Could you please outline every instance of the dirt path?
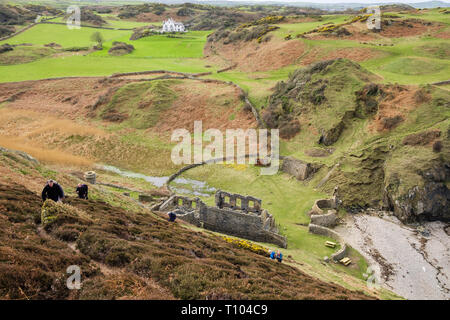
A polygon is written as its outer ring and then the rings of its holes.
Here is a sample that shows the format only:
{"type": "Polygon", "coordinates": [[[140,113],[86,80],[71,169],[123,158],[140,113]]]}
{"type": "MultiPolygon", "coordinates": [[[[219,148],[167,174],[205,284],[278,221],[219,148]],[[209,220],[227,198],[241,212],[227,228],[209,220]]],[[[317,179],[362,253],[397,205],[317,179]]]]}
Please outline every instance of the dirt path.
{"type": "Polygon", "coordinates": [[[405,226],[394,217],[385,213],[381,219],[378,215],[359,214],[347,217],[344,224],[337,227],[336,231],[353,247],[359,251],[367,260],[374,271],[375,276],[381,285],[398,294],[408,299],[437,299],[446,300],[450,299],[450,239],[443,229],[448,225],[441,222],[428,222],[419,227],[422,232],[413,227],[405,226]]]}

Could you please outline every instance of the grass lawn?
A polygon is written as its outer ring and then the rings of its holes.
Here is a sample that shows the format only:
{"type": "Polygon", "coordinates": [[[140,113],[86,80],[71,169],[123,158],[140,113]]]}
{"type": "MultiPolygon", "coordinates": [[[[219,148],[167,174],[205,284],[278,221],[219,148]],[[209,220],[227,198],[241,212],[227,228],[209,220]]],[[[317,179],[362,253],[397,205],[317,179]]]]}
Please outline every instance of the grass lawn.
{"type": "MultiPolygon", "coordinates": [[[[191,73],[210,71],[212,69],[206,69],[201,58],[204,45],[208,31],[190,32],[177,38],[170,38],[160,35],[141,39],[134,41],[128,41],[132,31],[100,30],[105,40],[103,50],[86,55],[70,55],[45,58],[25,64],[0,66],[0,82],[32,80],[52,77],[75,76],[104,76],[119,72],[128,72],[161,69],[191,73]],[[119,57],[110,56],[107,52],[113,41],[125,41],[134,45],[136,49],[133,53],[119,57]]],[[[7,43],[13,44],[30,43],[37,46],[53,42],[57,43],[65,47],[79,47],[90,46],[94,44],[90,39],[92,33],[98,30],[90,28],[82,28],[78,30],[71,30],[62,25],[43,24],[34,27],[19,35],[0,44],[7,43]]]]}
{"type": "MultiPolygon", "coordinates": [[[[123,20],[114,16],[115,15],[107,14],[96,14],[102,17],[107,23],[101,27],[116,28],[130,29],[151,25],[158,25],[155,23],[142,22],[123,20]]],[[[60,22],[65,23],[67,19],[63,17],[59,17],[50,21],[55,22],[60,22]]],[[[86,23],[82,22],[83,25],[88,25],[90,24],[86,23]]]]}
{"type": "Polygon", "coordinates": [[[125,37],[123,36],[131,35],[131,31],[107,30],[103,30],[90,28],[70,29],[65,25],[45,24],[39,24],[20,34],[12,38],[0,42],[0,45],[5,43],[14,44],[28,43],[42,45],[54,42],[61,45],[63,47],[81,47],[94,45],[90,38],[94,32],[99,31],[106,41],[114,41],[115,39],[125,37]]]}
{"type": "Polygon", "coordinates": [[[443,8],[437,8],[433,9],[429,9],[417,11],[412,13],[402,12],[398,13],[398,12],[393,13],[395,14],[402,17],[420,19],[450,24],[450,20],[447,15],[440,12],[441,11],[446,9],[443,8]]]}
{"type": "Polygon", "coordinates": [[[170,38],[165,35],[156,35],[139,39],[138,40],[130,41],[128,36],[108,41],[103,44],[103,50],[93,53],[92,56],[109,56],[108,51],[111,46],[113,41],[120,41],[132,44],[136,48],[133,52],[125,57],[148,58],[174,58],[178,57],[189,58],[201,58],[203,55],[203,48],[209,31],[193,31],[183,35],[176,35],[176,38],[170,38]]]}
{"type": "Polygon", "coordinates": [[[25,64],[4,66],[0,66],[0,82],[4,82],[34,80],[53,77],[76,76],[104,76],[119,72],[131,72],[136,71],[165,69],[173,71],[187,72],[192,73],[209,71],[203,67],[203,62],[199,59],[174,58],[170,59],[157,58],[153,59],[140,59],[124,57],[106,57],[78,56],[74,56],[53,58],[47,58],[25,64]]]}

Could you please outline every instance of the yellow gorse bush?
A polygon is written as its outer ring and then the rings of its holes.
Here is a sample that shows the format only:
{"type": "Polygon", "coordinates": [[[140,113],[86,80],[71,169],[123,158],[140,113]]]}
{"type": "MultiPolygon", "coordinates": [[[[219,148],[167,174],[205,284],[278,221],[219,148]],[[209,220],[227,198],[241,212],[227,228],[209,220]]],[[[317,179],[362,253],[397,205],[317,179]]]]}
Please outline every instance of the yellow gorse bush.
{"type": "Polygon", "coordinates": [[[234,245],[240,248],[246,249],[251,251],[257,254],[267,256],[268,254],[268,249],[261,246],[253,243],[249,241],[230,237],[226,236],[221,236],[225,241],[234,245]]]}
{"type": "Polygon", "coordinates": [[[313,29],[313,30],[302,33],[296,35],[297,38],[302,36],[303,35],[317,32],[319,33],[332,31],[338,28],[358,21],[363,22],[367,21],[368,18],[374,14],[366,14],[364,15],[358,15],[354,17],[349,21],[344,23],[335,25],[335,24],[328,25],[313,29]]]}
{"type": "Polygon", "coordinates": [[[234,163],[232,164],[228,164],[224,163],[223,166],[229,168],[236,169],[234,170],[242,171],[247,169],[248,165],[244,164],[238,164],[234,163]]]}
{"type": "Polygon", "coordinates": [[[285,20],[285,16],[267,16],[269,17],[264,17],[260,19],[250,23],[245,23],[240,25],[238,28],[239,29],[247,28],[253,26],[267,24],[271,24],[278,23],[284,20],[285,20]]]}

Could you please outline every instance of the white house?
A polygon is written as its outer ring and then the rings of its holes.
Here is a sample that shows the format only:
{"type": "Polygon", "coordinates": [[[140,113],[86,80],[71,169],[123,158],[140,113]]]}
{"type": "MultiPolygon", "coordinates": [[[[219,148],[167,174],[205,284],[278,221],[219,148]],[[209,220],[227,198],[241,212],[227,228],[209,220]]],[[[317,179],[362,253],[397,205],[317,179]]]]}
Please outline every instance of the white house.
{"type": "Polygon", "coordinates": [[[169,19],[163,22],[163,24],[162,28],[160,32],[162,33],[173,32],[185,32],[187,31],[183,23],[174,21],[172,18],[169,18],[169,19]]]}

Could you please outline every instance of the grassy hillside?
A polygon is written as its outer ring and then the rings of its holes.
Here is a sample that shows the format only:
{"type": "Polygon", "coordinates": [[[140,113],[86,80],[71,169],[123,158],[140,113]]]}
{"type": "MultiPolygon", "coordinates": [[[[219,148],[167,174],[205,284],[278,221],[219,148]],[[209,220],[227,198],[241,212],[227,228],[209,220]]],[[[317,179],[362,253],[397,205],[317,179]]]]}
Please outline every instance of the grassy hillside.
{"type": "MultiPolygon", "coordinates": [[[[0,213],[7,245],[0,248],[0,253],[13,252],[20,274],[14,279],[11,266],[1,263],[0,296],[7,298],[183,298],[196,299],[233,298],[270,299],[365,298],[357,290],[383,298],[396,297],[385,290],[369,291],[363,276],[368,266],[364,258],[352,248],[348,251],[353,263],[348,267],[322,261],[335,251],[323,245],[328,238],[308,233],[309,211],[315,200],[328,197],[337,185],[343,205],[339,217],[368,207],[392,210],[404,222],[426,219],[449,219],[449,86],[436,86],[431,83],[448,80],[450,65],[448,40],[450,25],[444,9],[383,12],[382,29],[376,33],[367,29],[364,15],[348,12],[331,15],[316,9],[301,12],[295,8],[264,7],[220,8],[191,4],[184,7],[148,4],[114,8],[104,4],[90,10],[104,20],[103,26],[117,30],[84,27],[76,31],[59,24],[39,24],[1,43],[13,48],[0,54],[0,146],[25,151],[42,162],[36,165],[11,152],[0,152],[0,213]],[[256,128],[257,122],[236,84],[242,87],[268,127],[281,129],[281,155],[291,156],[321,168],[304,182],[280,171],[274,176],[260,176],[259,168],[251,165],[214,165],[198,167],[182,175],[216,189],[259,197],[278,223],[281,233],[287,237],[286,264],[273,266],[262,253],[245,251],[223,241],[219,235],[183,223],[171,225],[136,203],[139,192],[164,192],[148,181],[165,178],[181,168],[169,158],[174,144],[169,138],[174,129],[183,128],[192,132],[194,121],[202,120],[204,129],[256,128]],[[90,202],[77,201],[70,189],[68,204],[54,223],[44,227],[40,221],[38,193],[46,179],[53,177],[68,187],[77,185],[81,171],[96,170],[100,181],[118,186],[93,187],[90,202]],[[85,288],[72,296],[61,287],[53,293],[49,288],[61,274],[64,263],[79,263],[88,270],[85,288]],[[170,35],[154,34],[130,41],[133,30],[119,30],[158,25],[169,16],[186,23],[190,32],[170,35]],[[191,73],[212,72],[207,76],[182,78],[179,74],[162,72],[109,77],[115,73],[147,71],[164,70],[191,73]],[[132,53],[114,57],[107,52],[117,40],[134,46],[132,53]],[[43,271],[30,282],[25,281],[25,274],[38,265],[43,271]],[[9,183],[13,194],[22,195],[31,205],[25,209],[7,189],[9,183]],[[104,39],[100,50],[90,38],[98,30],[104,39]],[[117,166],[113,173],[97,165],[117,166]],[[22,238],[7,242],[13,233],[20,234],[22,238]],[[120,187],[130,189],[130,197],[125,197],[120,187]],[[40,80],[54,77],[74,77],[70,79],[40,80]],[[47,266],[41,259],[54,256],[47,266]],[[132,170],[131,177],[119,173],[132,170]]],[[[194,187],[178,182],[177,189],[192,196],[194,187]]],[[[200,196],[207,204],[214,203],[213,191],[200,196]]],[[[267,249],[274,245],[258,243],[267,249]]],[[[51,21],[64,22],[63,16],[51,21]]]]}
{"type": "MultiPolygon", "coordinates": [[[[83,201],[72,198],[71,191],[66,204],[60,205],[45,203],[45,221],[40,218],[41,201],[39,196],[16,182],[20,176],[23,182],[30,179],[42,181],[45,168],[28,161],[17,154],[1,151],[1,162],[2,180],[0,184],[0,210],[3,238],[0,253],[15,263],[0,263],[0,297],[12,299],[125,299],[129,298],[138,299],[224,299],[363,299],[370,298],[360,293],[352,292],[341,287],[318,281],[288,265],[275,263],[269,260],[265,253],[257,253],[235,247],[219,237],[191,231],[178,224],[172,224],[142,209],[128,210],[112,206],[100,200],[83,201]],[[83,273],[83,285],[81,290],[69,290],[63,285],[66,267],[76,264],[80,266],[83,273]]],[[[76,183],[76,178],[59,174],[60,183],[76,183]]],[[[104,196],[104,192],[94,187],[95,198],[104,196]]]]}
{"type": "MultiPolygon", "coordinates": [[[[180,127],[192,130],[193,119],[202,119],[205,128],[253,127],[255,123],[250,113],[240,109],[240,101],[236,91],[228,86],[205,84],[191,80],[169,80],[149,82],[117,83],[119,89],[100,104],[93,114],[91,107],[99,95],[103,95],[112,86],[104,79],[82,79],[35,82],[27,94],[23,94],[14,101],[3,104],[0,126],[0,144],[6,147],[25,150],[45,163],[80,170],[90,170],[94,163],[106,163],[143,174],[158,176],[171,174],[179,168],[170,161],[170,152],[173,145],[169,140],[171,129],[180,127]],[[70,82],[72,86],[71,99],[62,103],[58,91],[50,90],[56,95],[45,103],[64,111],[65,116],[75,120],[62,120],[48,114],[50,109],[42,109],[41,103],[24,103],[30,98],[52,88],[63,87],[70,82]],[[126,113],[126,117],[118,122],[106,122],[101,118],[112,111],[126,113]],[[97,91],[90,101],[82,100],[81,96],[91,96],[88,87],[97,91]],[[21,111],[14,109],[27,104],[27,110],[21,111]],[[186,88],[195,90],[192,96],[186,88]],[[158,117],[161,113],[173,116],[158,117]],[[193,112],[192,106],[197,106],[198,111],[193,112]],[[75,88],[84,94],[79,96],[75,88]],[[90,161],[80,162],[81,158],[90,161]],[[39,114],[31,110],[40,110],[39,114]]],[[[334,250],[323,246],[326,238],[308,233],[307,226],[309,219],[307,213],[315,199],[326,195],[281,173],[273,177],[259,176],[259,169],[253,166],[239,169],[217,166],[208,166],[187,173],[186,177],[207,182],[209,186],[259,197],[263,200],[263,206],[271,212],[281,226],[282,233],[288,237],[289,248],[285,253],[293,258],[291,264],[316,277],[350,288],[366,289],[362,275],[368,269],[365,261],[358,253],[353,252],[349,255],[355,262],[350,268],[334,264],[324,266],[321,261],[325,255],[329,256],[334,250]]],[[[141,178],[127,178],[101,170],[97,170],[102,181],[144,191],[156,188],[141,178]]],[[[120,189],[112,189],[108,201],[118,202],[113,197],[122,198],[120,189]]],[[[4,85],[3,90],[8,97],[20,84],[4,85]]],[[[203,199],[208,203],[213,203],[213,197],[203,199]]],[[[190,188],[185,185],[178,185],[182,189],[190,188]]],[[[98,199],[105,196],[94,196],[98,199]]]]}
{"type": "Polygon", "coordinates": [[[433,219],[439,216],[443,219],[448,219],[448,211],[440,197],[446,198],[448,190],[444,183],[448,179],[444,164],[448,161],[449,96],[447,91],[431,86],[422,87],[391,85],[377,85],[372,82],[378,78],[348,60],[331,60],[318,63],[306,69],[300,69],[293,73],[287,82],[278,84],[275,93],[269,98],[269,107],[264,109],[263,117],[268,125],[280,128],[280,133],[292,138],[282,145],[282,152],[313,163],[319,163],[327,165],[310,184],[319,186],[320,190],[330,193],[335,186],[339,186],[341,197],[348,209],[356,209],[367,206],[392,209],[402,220],[433,219]],[[336,163],[339,167],[324,184],[319,182],[336,163]],[[407,194],[418,192],[413,203],[409,202],[407,194]],[[435,170],[442,170],[443,176],[436,175],[435,170]],[[434,144],[442,144],[442,149],[435,149],[434,144]]]}

